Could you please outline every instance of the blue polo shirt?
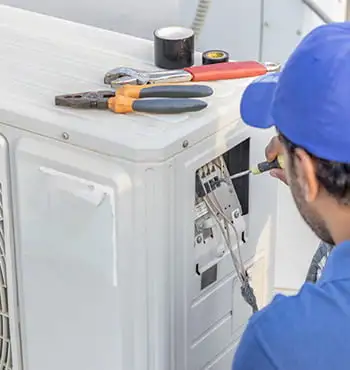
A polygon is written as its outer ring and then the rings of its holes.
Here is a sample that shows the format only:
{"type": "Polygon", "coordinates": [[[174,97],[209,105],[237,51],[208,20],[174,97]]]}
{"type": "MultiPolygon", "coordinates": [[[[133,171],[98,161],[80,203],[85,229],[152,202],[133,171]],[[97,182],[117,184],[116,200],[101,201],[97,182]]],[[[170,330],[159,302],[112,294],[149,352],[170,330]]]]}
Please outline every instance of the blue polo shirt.
{"type": "Polygon", "coordinates": [[[288,297],[281,295],[276,296],[271,304],[259,312],[252,316],[236,353],[233,364],[233,370],[350,370],[350,240],[335,247],[327,261],[320,280],[315,284],[305,283],[297,295],[288,297]]]}

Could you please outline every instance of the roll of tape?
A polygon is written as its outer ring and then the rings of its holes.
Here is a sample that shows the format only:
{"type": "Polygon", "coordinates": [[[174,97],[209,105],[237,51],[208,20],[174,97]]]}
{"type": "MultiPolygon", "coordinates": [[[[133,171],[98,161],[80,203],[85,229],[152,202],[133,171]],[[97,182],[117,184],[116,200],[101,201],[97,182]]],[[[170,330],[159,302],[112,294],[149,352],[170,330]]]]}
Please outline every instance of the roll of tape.
{"type": "Polygon", "coordinates": [[[195,50],[194,41],[194,31],[191,29],[180,27],[167,27],[165,28],[161,28],[154,31],[154,62],[157,67],[165,69],[180,69],[192,66],[194,63],[194,48],[195,50]]]}
{"type": "Polygon", "coordinates": [[[204,52],[202,55],[202,64],[204,65],[220,63],[227,62],[229,61],[229,55],[226,51],[220,50],[211,50],[204,52]]]}

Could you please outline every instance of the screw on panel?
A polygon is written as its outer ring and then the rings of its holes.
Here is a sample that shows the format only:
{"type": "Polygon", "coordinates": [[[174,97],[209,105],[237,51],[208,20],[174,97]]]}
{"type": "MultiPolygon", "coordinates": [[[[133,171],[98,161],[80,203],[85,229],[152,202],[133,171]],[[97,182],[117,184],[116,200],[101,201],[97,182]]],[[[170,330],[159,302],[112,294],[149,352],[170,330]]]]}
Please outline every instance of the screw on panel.
{"type": "Polygon", "coordinates": [[[217,255],[218,257],[222,257],[225,253],[225,250],[222,250],[218,252],[217,255]]]}
{"type": "Polygon", "coordinates": [[[196,241],[199,245],[202,241],[202,237],[201,236],[197,236],[196,241]]]}
{"type": "Polygon", "coordinates": [[[67,132],[63,132],[62,134],[62,138],[65,140],[69,140],[69,134],[67,132]]]}
{"type": "Polygon", "coordinates": [[[236,219],[239,218],[240,214],[239,210],[235,210],[237,211],[234,211],[234,216],[236,219]]]}
{"type": "Polygon", "coordinates": [[[189,144],[188,140],[185,140],[185,142],[184,140],[182,144],[183,148],[187,148],[189,144]]]}

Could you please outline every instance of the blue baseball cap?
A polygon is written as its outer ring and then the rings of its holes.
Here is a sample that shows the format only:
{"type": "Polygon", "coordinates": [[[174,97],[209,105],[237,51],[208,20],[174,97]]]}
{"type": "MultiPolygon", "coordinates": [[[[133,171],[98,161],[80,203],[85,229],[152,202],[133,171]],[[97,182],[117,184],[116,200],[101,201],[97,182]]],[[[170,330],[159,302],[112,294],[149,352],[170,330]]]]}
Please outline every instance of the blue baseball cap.
{"type": "Polygon", "coordinates": [[[274,126],[293,143],[303,148],[317,157],[332,161],[350,163],[350,22],[330,24],[318,27],[309,33],[301,42],[290,57],[281,72],[268,74],[258,78],[247,87],[243,94],[240,108],[243,121],[250,126],[261,128],[268,128],[274,126]]]}

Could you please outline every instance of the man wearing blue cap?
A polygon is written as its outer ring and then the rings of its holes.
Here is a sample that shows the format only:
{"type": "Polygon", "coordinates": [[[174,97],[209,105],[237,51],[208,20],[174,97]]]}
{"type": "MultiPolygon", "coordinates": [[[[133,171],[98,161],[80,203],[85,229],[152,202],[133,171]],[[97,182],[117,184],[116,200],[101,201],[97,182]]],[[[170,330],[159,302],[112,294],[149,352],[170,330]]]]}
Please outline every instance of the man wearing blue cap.
{"type": "Polygon", "coordinates": [[[278,134],[267,147],[267,159],[272,160],[281,153],[285,156],[286,172],[279,170],[272,174],[287,182],[299,211],[305,221],[320,239],[327,243],[336,245],[331,254],[321,277],[316,284],[305,283],[297,295],[289,297],[279,295],[265,308],[253,315],[242,338],[233,363],[233,370],[350,370],[350,364],[350,23],[335,23],[319,27],[306,36],[288,60],[282,72],[261,77],[248,86],[241,100],[241,116],[248,125],[261,128],[276,127],[278,134]]]}

